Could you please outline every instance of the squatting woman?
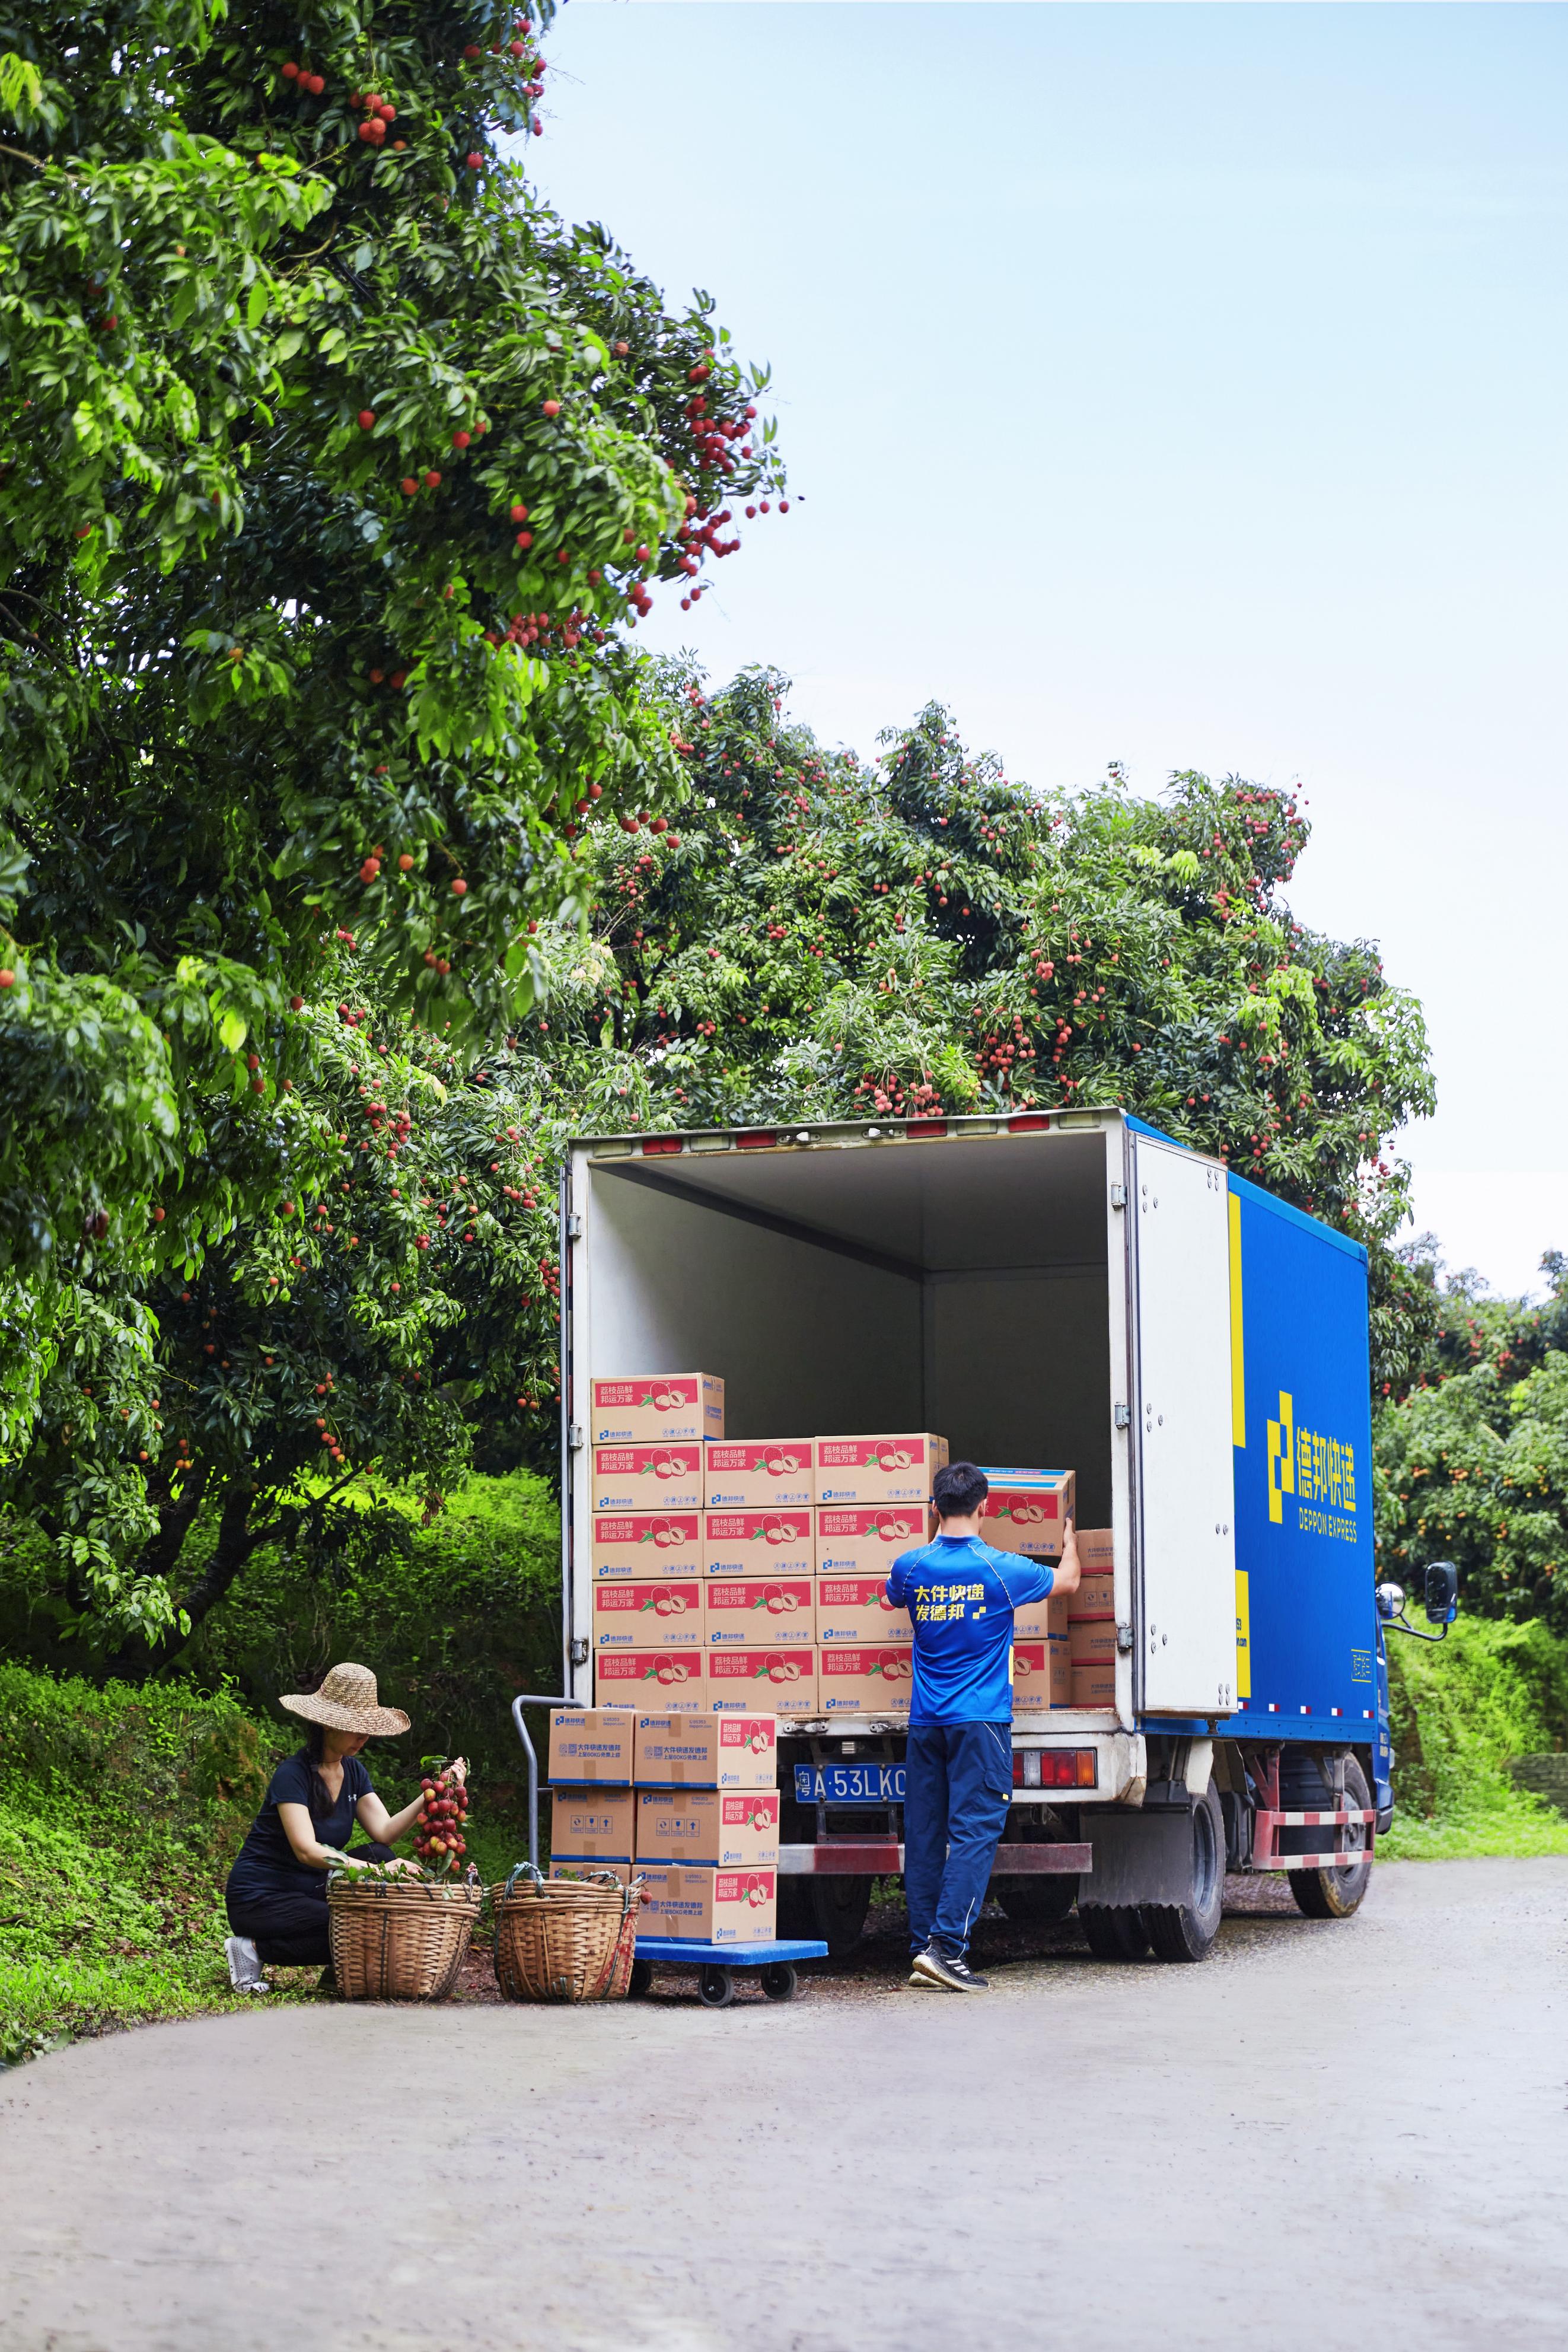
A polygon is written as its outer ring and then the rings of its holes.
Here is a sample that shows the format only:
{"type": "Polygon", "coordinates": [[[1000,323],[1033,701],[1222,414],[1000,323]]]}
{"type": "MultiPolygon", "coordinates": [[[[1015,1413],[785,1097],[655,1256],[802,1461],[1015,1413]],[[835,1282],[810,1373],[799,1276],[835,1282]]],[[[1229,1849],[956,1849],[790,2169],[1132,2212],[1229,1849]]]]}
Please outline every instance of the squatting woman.
{"type": "MultiPolygon", "coordinates": [[[[329,1965],[326,1876],[331,1868],[392,1861],[392,1846],[413,1825],[421,1809],[420,1798],[389,1817],[360,1753],[370,1738],[404,1734],[411,1725],[404,1712],[379,1705],[375,1675],[363,1665],[349,1663],[334,1665],[315,1694],[284,1696],[279,1704],[311,1726],[306,1746],[278,1767],[226,1882],[225,1905],[232,1933],[225,1947],[232,1983],[237,1990],[266,1992],[265,1967],[329,1965]],[[356,1820],[371,1843],[345,1852],[356,1820]]],[[[461,1779],[466,1770],[461,1759],[452,1768],[461,1779]]]]}

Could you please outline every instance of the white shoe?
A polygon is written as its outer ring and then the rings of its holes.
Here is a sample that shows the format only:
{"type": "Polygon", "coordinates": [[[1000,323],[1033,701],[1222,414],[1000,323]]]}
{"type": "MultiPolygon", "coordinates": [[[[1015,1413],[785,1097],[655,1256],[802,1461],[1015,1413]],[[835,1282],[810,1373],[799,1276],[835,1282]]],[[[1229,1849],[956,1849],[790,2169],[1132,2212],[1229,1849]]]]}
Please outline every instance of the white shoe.
{"type": "Polygon", "coordinates": [[[271,1990],[263,1972],[256,1943],[248,1937],[231,1936],[225,1939],[225,1948],[232,1988],[237,1992],[265,1994],[271,1990]]]}

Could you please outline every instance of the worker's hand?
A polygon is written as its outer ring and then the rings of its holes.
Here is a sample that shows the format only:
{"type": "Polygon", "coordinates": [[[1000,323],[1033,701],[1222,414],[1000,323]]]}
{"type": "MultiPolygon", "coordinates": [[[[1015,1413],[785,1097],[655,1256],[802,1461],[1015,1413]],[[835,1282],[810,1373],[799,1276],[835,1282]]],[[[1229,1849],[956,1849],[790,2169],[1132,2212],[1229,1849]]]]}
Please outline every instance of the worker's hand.
{"type": "Polygon", "coordinates": [[[422,1867],[416,1861],[404,1857],[395,1857],[384,1866],[387,1870],[397,1874],[404,1874],[417,1876],[422,1875],[422,1867]]]}
{"type": "Polygon", "coordinates": [[[468,1768],[465,1758],[459,1757],[454,1759],[445,1769],[452,1778],[460,1784],[465,1784],[468,1768]]]}
{"type": "Polygon", "coordinates": [[[1073,1519],[1070,1516],[1065,1522],[1062,1551],[1053,1577],[1052,1591],[1060,1594],[1069,1596],[1078,1590],[1081,1579],[1081,1565],[1077,1549],[1073,1519]]]}

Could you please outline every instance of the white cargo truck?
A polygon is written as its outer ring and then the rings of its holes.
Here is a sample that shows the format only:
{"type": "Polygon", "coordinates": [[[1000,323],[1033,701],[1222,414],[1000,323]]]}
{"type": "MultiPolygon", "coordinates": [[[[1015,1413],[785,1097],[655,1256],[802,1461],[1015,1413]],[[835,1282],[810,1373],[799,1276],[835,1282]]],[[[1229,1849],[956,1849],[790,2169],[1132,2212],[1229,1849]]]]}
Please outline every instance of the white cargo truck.
{"type": "MultiPolygon", "coordinates": [[[[1303,1911],[1343,1917],[1359,1905],[1392,1803],[1382,1637],[1374,1592],[1365,1256],[1356,1244],[1113,1108],[1016,1114],[580,1139],[570,1148],[562,1188],[563,1692],[591,1704],[594,1669],[588,1414],[591,1381],[700,1368],[723,1377],[730,1437],[928,1429],[948,1439],[954,1458],[1074,1471],[1080,1525],[1113,1531],[1114,1706],[1015,1714],[1013,1811],[994,1886],[1009,1915],[1040,1922],[1077,1910],[1091,1946],[1103,1956],[1200,1958],[1216,1933],[1226,1870],[1286,1870],[1303,1911]]],[[[902,1868],[903,1718],[781,1720],[780,1933],[824,1933],[836,1951],[861,1931],[873,1879],[902,1868]]]]}

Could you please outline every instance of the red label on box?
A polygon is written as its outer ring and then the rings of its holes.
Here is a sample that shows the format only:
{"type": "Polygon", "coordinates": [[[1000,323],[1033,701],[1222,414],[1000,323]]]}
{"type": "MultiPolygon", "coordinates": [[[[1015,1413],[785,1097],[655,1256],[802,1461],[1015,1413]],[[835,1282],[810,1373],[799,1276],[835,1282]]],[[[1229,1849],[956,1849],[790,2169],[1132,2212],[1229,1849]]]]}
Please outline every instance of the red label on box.
{"type": "Polygon", "coordinates": [[[594,1659],[596,1694],[608,1703],[632,1706],[655,1696],[679,1703],[682,1698],[702,1705],[705,1657],[700,1648],[689,1654],[664,1650],[600,1650],[594,1659]]]}
{"type": "Polygon", "coordinates": [[[664,1378],[657,1381],[596,1381],[591,1384],[594,1407],[604,1410],[634,1409],[674,1412],[696,1406],[698,1400],[698,1381],[694,1378],[664,1378]]]}
{"type": "Polygon", "coordinates": [[[1041,1526],[1056,1520],[1059,1515],[1059,1496],[1054,1494],[1041,1494],[993,1486],[982,1507],[982,1518],[1009,1519],[1016,1527],[1041,1526]]]}
{"type": "Polygon", "coordinates": [[[913,1650],[907,1647],[832,1645],[821,1647],[819,1655],[819,1675],[824,1686],[835,1678],[875,1677],[885,1683],[891,1692],[909,1686],[913,1677],[913,1650]]]}
{"type": "Polygon", "coordinates": [[[695,1512],[688,1515],[652,1513],[625,1517],[595,1517],[593,1523],[593,1545],[596,1549],[622,1549],[634,1545],[647,1548],[649,1573],[656,1573],[663,1556],[687,1549],[695,1554],[700,1541],[700,1517],[695,1512]]]}
{"type": "Polygon", "coordinates": [[[924,1505],[883,1505],[824,1507],[818,1511],[818,1537],[822,1545],[836,1539],[863,1542],[873,1538],[887,1547],[890,1559],[901,1551],[923,1545],[926,1537],[927,1514],[924,1505]]]}
{"type": "Polygon", "coordinates": [[[765,1567],[769,1551],[809,1545],[811,1539],[810,1511],[804,1506],[792,1509],[759,1509],[752,1511],[711,1511],[706,1514],[709,1544],[743,1545],[755,1551],[758,1567],[765,1567]]]}
{"type": "Polygon", "coordinates": [[[780,1482],[792,1481],[810,1470],[809,1452],[768,1442],[748,1443],[727,1441],[709,1441],[707,1451],[707,1466],[713,1475],[758,1475],[780,1482]]]}
{"type": "Polygon", "coordinates": [[[818,1583],[818,1600],[822,1608],[842,1609],[878,1608],[890,1615],[908,1613],[901,1609],[896,1611],[886,1596],[884,1579],[873,1576],[821,1578],[818,1583]]]}
{"type": "Polygon", "coordinates": [[[594,1606],[600,1613],[609,1616],[621,1612],[640,1613],[646,1612],[664,1618],[700,1611],[703,1587],[697,1582],[628,1582],[604,1586],[594,1594],[594,1606]]]}
{"type": "Polygon", "coordinates": [[[724,1794],[720,1801],[720,1818],[724,1825],[743,1826],[758,1830],[777,1829],[780,1819],[780,1800],[778,1790],[724,1794]]]}
{"type": "Polygon", "coordinates": [[[702,1447],[700,1442],[686,1444],[651,1444],[641,1445],[604,1446],[594,1448],[595,1480],[632,1477],[649,1481],[649,1502],[656,1503],[658,1485],[672,1482],[683,1485],[700,1483],[702,1473],[702,1447]]]}
{"type": "Polygon", "coordinates": [[[918,1467],[925,1461],[926,1448],[923,1441],[895,1443],[884,1438],[848,1438],[819,1441],[816,1449],[817,1465],[823,1468],[856,1468],[875,1467],[887,1472],[918,1467]]]}
{"type": "Polygon", "coordinates": [[[800,1682],[804,1673],[809,1679],[811,1661],[781,1648],[757,1647],[734,1649],[714,1648],[706,1653],[707,1675],[712,1685],[749,1680],[758,1685],[759,1696],[764,1690],[779,1694],[779,1703],[786,1705],[791,1687],[800,1682]]]}

